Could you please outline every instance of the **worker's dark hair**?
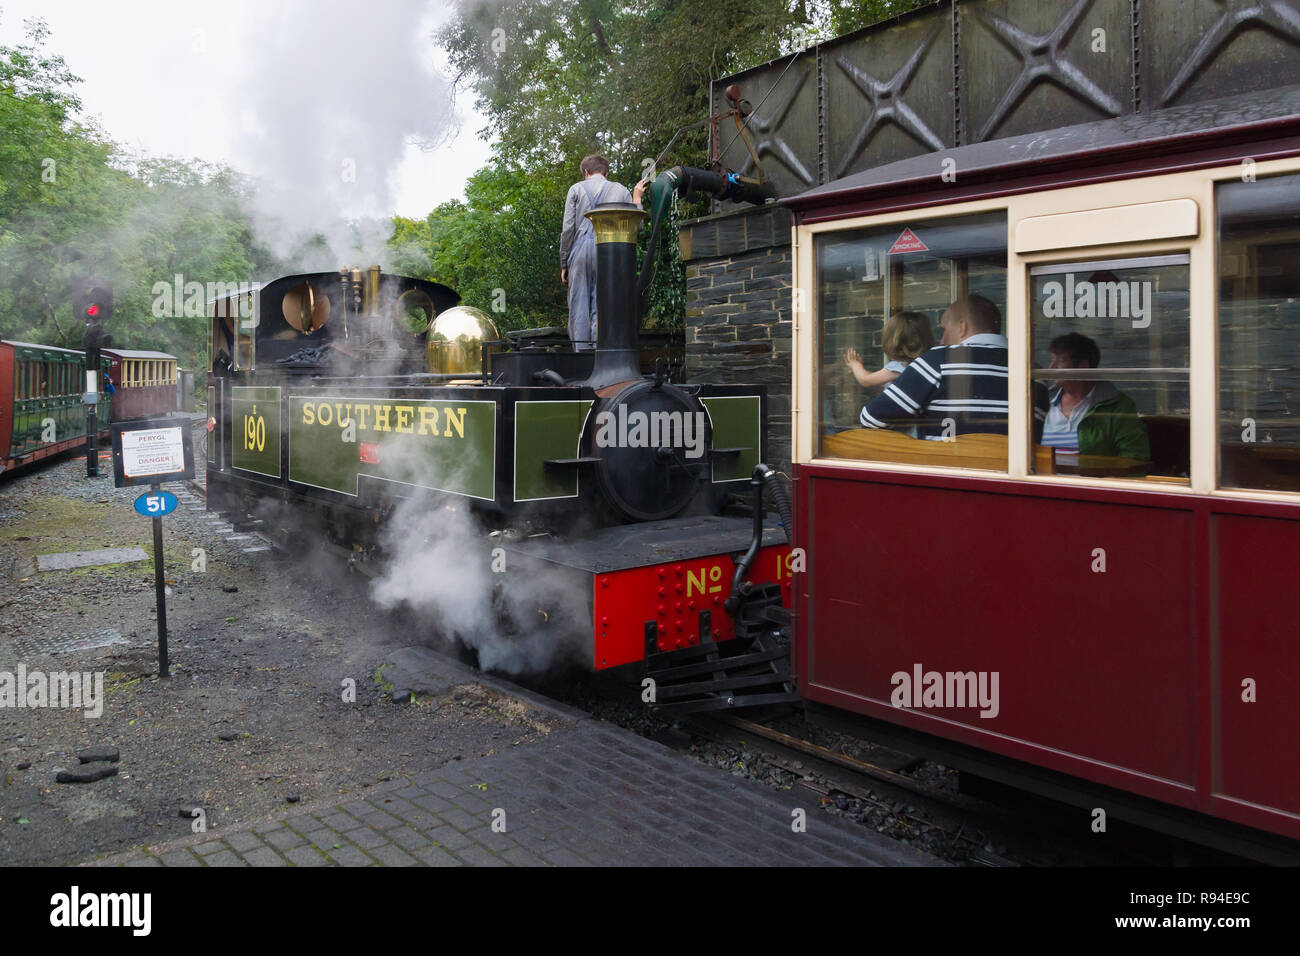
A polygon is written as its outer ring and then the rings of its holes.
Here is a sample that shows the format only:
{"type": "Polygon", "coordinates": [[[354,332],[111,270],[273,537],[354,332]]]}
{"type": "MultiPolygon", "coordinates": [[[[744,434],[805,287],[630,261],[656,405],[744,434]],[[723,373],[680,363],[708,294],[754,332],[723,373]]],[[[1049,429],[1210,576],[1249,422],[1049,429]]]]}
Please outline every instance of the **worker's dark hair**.
{"type": "Polygon", "coordinates": [[[580,166],[580,170],[585,174],[596,174],[607,175],[609,170],[610,165],[607,159],[601,154],[590,154],[582,159],[580,166]]]}
{"type": "Polygon", "coordinates": [[[1052,339],[1048,347],[1051,353],[1067,355],[1075,367],[1079,367],[1086,362],[1089,368],[1098,368],[1100,363],[1100,351],[1094,340],[1077,332],[1072,332],[1052,339]]]}

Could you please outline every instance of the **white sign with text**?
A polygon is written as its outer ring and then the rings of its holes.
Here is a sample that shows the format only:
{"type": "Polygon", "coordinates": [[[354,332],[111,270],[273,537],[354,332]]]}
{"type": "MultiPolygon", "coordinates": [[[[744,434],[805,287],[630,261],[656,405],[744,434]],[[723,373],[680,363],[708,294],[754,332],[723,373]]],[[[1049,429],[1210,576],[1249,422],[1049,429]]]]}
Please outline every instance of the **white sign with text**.
{"type": "Polygon", "coordinates": [[[181,427],[122,432],[122,452],[123,474],[130,479],[183,472],[185,468],[183,432],[181,427]]]}

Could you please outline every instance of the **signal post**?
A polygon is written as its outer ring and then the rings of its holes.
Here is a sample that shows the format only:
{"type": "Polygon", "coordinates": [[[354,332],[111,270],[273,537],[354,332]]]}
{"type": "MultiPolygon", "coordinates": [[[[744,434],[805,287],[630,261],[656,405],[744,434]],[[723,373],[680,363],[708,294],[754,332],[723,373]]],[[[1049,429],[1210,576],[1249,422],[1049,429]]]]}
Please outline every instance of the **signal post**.
{"type": "Polygon", "coordinates": [[[113,295],[111,287],[101,282],[90,282],[88,287],[77,299],[75,306],[77,318],[84,323],[83,346],[86,353],[86,390],[82,398],[87,407],[86,444],[88,478],[98,476],[97,435],[98,431],[97,412],[99,385],[100,350],[113,344],[112,336],[104,331],[104,323],[111,318],[113,307],[113,295]]]}

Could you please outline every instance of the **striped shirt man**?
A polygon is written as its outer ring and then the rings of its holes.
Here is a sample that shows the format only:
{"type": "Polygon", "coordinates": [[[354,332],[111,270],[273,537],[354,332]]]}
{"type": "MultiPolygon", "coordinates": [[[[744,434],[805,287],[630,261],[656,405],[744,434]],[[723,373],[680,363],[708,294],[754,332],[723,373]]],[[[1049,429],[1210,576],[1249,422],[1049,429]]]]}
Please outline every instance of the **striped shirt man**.
{"type": "Polygon", "coordinates": [[[936,346],[915,359],[899,377],[861,411],[860,424],[869,428],[888,428],[900,425],[917,425],[918,437],[938,439],[969,433],[1007,434],[1008,408],[1007,374],[1008,350],[1006,337],[993,332],[980,332],[963,338],[958,344],[936,346]]]}

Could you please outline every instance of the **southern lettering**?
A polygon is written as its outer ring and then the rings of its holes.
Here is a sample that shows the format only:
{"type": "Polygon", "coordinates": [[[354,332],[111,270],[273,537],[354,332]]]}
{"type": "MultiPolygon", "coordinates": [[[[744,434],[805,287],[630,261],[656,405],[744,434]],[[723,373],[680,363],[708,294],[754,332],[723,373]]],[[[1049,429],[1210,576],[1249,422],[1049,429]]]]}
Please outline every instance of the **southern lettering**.
{"type": "Polygon", "coordinates": [[[354,420],[359,431],[364,431],[464,439],[466,408],[423,404],[381,403],[357,403],[333,401],[307,401],[302,404],[301,420],[304,425],[334,426],[345,428],[354,420]]]}

